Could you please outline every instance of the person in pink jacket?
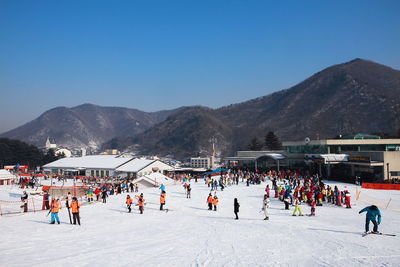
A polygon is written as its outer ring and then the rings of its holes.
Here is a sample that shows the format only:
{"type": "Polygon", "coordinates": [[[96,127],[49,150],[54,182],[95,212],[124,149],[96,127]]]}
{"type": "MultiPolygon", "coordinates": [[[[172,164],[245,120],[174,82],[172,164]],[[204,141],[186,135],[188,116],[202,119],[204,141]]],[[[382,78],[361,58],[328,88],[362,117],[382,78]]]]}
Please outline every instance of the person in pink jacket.
{"type": "Polygon", "coordinates": [[[268,184],[265,189],[265,191],[268,199],[270,196],[270,189],[268,184]]]}

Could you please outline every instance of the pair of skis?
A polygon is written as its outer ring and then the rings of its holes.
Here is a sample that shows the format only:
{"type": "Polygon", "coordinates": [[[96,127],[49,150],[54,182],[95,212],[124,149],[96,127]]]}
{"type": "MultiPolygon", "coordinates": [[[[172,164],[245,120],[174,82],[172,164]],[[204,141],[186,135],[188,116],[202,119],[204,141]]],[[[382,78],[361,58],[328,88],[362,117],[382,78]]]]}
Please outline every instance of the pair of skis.
{"type": "Polygon", "coordinates": [[[391,236],[397,236],[394,234],[389,234],[377,232],[378,233],[372,232],[366,232],[368,233],[364,233],[363,232],[362,237],[364,237],[370,234],[380,235],[391,236]]]}

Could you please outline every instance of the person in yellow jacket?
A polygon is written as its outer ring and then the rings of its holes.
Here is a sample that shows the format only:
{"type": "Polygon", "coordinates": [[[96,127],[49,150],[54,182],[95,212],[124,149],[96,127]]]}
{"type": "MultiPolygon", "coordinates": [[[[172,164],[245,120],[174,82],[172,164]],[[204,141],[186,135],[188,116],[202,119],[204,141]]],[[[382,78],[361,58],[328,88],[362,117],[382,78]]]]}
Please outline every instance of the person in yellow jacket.
{"type": "Polygon", "coordinates": [[[160,210],[163,210],[163,208],[166,202],[166,192],[164,191],[163,190],[160,196],[160,210]]]}
{"type": "Polygon", "coordinates": [[[213,199],[214,212],[215,211],[217,211],[217,206],[219,201],[217,196],[215,195],[213,199]]]}
{"type": "Polygon", "coordinates": [[[58,197],[57,199],[53,199],[51,206],[51,220],[50,224],[55,224],[55,222],[56,220],[58,224],[60,224],[60,220],[58,214],[60,208],[61,210],[61,203],[58,197]]]}
{"type": "Polygon", "coordinates": [[[74,198],[73,196],[72,201],[69,206],[71,208],[73,217],[73,224],[77,225],[76,224],[77,221],[79,226],[80,224],[80,215],[79,217],[80,204],[75,196],[74,198]]]}
{"type": "Polygon", "coordinates": [[[294,211],[292,215],[295,216],[296,216],[296,212],[298,211],[299,212],[299,216],[303,216],[303,214],[301,208],[301,202],[299,198],[295,198],[293,202],[293,203],[295,206],[295,207],[294,211]]]}

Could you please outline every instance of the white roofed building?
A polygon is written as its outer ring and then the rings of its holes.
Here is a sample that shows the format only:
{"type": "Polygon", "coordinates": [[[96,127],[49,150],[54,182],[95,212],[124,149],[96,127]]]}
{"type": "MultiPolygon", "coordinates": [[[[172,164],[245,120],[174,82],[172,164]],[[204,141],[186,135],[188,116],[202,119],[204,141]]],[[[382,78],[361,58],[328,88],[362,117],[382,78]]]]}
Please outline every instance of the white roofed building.
{"type": "Polygon", "coordinates": [[[124,164],[116,169],[120,176],[125,177],[134,178],[141,177],[147,175],[148,175],[154,172],[165,173],[163,172],[174,170],[172,169],[174,168],[169,165],[158,160],[140,159],[135,159],[131,161],[130,161],[125,164],[124,164]]]}
{"type": "Polygon", "coordinates": [[[17,180],[17,177],[9,172],[9,171],[2,169],[0,169],[0,185],[10,185],[17,180]]]}
{"type": "Polygon", "coordinates": [[[44,171],[48,171],[54,174],[68,174],[99,177],[117,176],[116,172],[115,170],[122,165],[132,160],[132,157],[121,157],[113,155],[90,155],[90,156],[63,158],[45,165],[43,167],[44,171]]]}
{"type": "Polygon", "coordinates": [[[92,155],[88,156],[80,157],[63,158],[43,166],[43,170],[55,174],[64,174],[88,176],[99,177],[108,177],[115,176],[131,178],[135,178],[150,174],[154,172],[165,173],[163,172],[173,170],[173,167],[158,160],[140,159],[131,157],[127,157],[111,155],[92,155]]]}

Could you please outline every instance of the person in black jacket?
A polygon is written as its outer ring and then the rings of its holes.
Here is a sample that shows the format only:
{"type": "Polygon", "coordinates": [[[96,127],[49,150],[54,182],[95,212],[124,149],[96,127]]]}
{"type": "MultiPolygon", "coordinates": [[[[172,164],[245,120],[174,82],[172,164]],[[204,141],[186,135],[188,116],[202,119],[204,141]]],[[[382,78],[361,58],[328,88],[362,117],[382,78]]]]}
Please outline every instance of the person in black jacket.
{"type": "Polygon", "coordinates": [[[234,201],[234,212],[236,216],[235,220],[236,219],[237,220],[239,219],[238,216],[239,209],[240,205],[237,200],[237,198],[235,198],[234,201]]]}

